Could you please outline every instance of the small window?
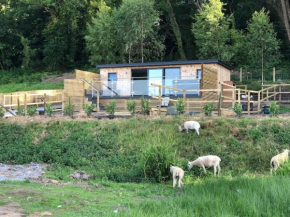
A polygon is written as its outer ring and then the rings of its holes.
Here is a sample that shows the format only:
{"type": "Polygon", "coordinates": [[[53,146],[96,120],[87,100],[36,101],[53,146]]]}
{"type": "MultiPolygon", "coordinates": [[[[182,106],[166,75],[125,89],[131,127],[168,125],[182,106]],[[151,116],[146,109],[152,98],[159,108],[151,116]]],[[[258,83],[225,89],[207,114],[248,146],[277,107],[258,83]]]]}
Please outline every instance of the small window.
{"type": "Polygon", "coordinates": [[[108,81],[116,82],[117,78],[117,73],[108,73],[108,81]]]}
{"type": "Polygon", "coordinates": [[[200,81],[201,77],[201,69],[197,69],[196,75],[196,79],[199,79],[200,81]]]}

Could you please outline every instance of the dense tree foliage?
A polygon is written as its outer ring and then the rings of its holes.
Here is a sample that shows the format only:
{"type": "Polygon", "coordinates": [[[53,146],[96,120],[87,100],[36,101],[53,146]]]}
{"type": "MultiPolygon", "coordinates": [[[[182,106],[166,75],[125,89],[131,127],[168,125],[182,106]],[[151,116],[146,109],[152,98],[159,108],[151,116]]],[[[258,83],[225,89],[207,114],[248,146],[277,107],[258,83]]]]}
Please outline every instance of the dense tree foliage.
{"type": "Polygon", "coordinates": [[[20,0],[0,0],[0,70],[8,70],[18,68],[40,71],[45,70],[65,70],[77,67],[88,67],[104,63],[139,62],[194,59],[218,58],[235,67],[255,67],[261,70],[261,40],[267,44],[263,48],[263,63],[264,67],[288,65],[290,57],[290,43],[289,38],[290,14],[289,1],[283,0],[268,0],[264,1],[242,0],[233,1],[225,0],[190,0],[184,1],[174,0],[20,0]]]}

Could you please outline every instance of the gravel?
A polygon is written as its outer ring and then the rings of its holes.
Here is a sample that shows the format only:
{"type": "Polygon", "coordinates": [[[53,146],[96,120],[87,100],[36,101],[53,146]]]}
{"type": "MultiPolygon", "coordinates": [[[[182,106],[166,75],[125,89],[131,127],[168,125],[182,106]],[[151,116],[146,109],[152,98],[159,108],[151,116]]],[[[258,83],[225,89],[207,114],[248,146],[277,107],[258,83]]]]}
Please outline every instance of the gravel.
{"type": "Polygon", "coordinates": [[[45,166],[39,164],[31,163],[27,165],[8,165],[0,163],[0,182],[3,181],[23,181],[29,179],[37,179],[37,178],[41,177],[44,172],[45,166]]]}

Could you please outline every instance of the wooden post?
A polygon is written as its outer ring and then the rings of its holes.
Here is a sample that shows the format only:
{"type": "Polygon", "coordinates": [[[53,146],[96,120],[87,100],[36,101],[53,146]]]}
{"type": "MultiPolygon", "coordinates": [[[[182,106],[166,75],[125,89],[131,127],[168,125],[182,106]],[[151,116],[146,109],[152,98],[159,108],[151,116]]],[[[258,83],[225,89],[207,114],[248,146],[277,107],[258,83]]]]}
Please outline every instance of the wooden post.
{"type": "MultiPolygon", "coordinates": [[[[186,90],[183,90],[183,101],[186,106],[186,90]]],[[[187,108],[185,108],[185,111],[187,111],[187,108]]],[[[188,107],[189,107],[189,106],[188,105],[188,107]]]]}
{"type": "Polygon", "coordinates": [[[5,95],[3,93],[2,98],[2,104],[5,108],[5,95]]]}
{"type": "Polygon", "coordinates": [[[269,94],[269,90],[268,88],[266,93],[267,101],[269,101],[269,97],[268,99],[269,94]]]}
{"type": "Polygon", "coordinates": [[[240,95],[240,89],[238,89],[238,102],[240,105],[241,102],[240,97],[241,93],[240,95]]]}
{"type": "Polygon", "coordinates": [[[62,111],[64,111],[65,103],[65,93],[63,91],[62,96],[62,111]]]}
{"type": "Polygon", "coordinates": [[[232,108],[234,108],[235,98],[235,90],[233,86],[232,91],[232,108]]]}
{"type": "Polygon", "coordinates": [[[282,89],[281,91],[281,85],[279,85],[279,104],[281,101],[281,93],[282,89]]]}
{"type": "Polygon", "coordinates": [[[258,112],[260,112],[261,108],[260,109],[261,104],[260,100],[261,98],[261,94],[260,96],[261,92],[260,90],[258,93],[258,112]]]}
{"type": "Polygon", "coordinates": [[[218,116],[221,116],[221,112],[222,100],[222,88],[219,95],[218,109],[218,116]]]}
{"type": "Polygon", "coordinates": [[[276,71],[274,66],[273,69],[273,81],[274,83],[276,79],[275,78],[275,73],[276,75],[275,71],[276,71]]]}
{"type": "Polygon", "coordinates": [[[242,82],[242,68],[240,68],[240,82],[242,82]]]}
{"type": "Polygon", "coordinates": [[[97,112],[101,111],[100,110],[100,105],[99,107],[100,103],[99,97],[100,97],[99,91],[97,91],[97,100],[96,105],[97,103],[96,107],[97,105],[97,112]]]}
{"type": "Polygon", "coordinates": [[[25,93],[24,98],[24,111],[25,109],[24,114],[25,116],[27,112],[27,96],[25,93]]]}
{"type": "Polygon", "coordinates": [[[248,103],[247,109],[248,107],[248,113],[250,116],[250,91],[248,91],[248,95],[247,93],[248,96],[247,98],[248,100],[247,104],[248,103]]]}
{"type": "Polygon", "coordinates": [[[162,89],[160,84],[159,87],[159,101],[158,114],[160,117],[161,113],[161,108],[162,100],[161,95],[161,91],[162,89]]]}
{"type": "Polygon", "coordinates": [[[44,93],[44,113],[46,110],[46,93],[44,93]]]}
{"type": "MultiPolygon", "coordinates": [[[[13,97],[12,96],[13,94],[11,92],[10,97],[10,102],[11,100],[10,105],[14,104],[13,103],[13,97]]],[[[12,110],[12,106],[10,106],[10,110],[12,110]]]]}

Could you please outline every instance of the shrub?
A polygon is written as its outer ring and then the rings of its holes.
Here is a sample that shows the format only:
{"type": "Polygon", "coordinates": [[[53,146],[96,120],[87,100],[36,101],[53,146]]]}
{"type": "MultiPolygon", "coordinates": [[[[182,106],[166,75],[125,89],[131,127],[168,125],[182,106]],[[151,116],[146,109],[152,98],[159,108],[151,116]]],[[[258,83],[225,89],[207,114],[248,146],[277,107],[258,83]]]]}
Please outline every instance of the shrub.
{"type": "Polygon", "coordinates": [[[135,114],[136,110],[136,101],[131,101],[131,100],[127,102],[127,108],[128,110],[132,115],[135,114]]]}
{"type": "Polygon", "coordinates": [[[85,104],[83,107],[84,110],[87,116],[90,117],[93,111],[96,106],[95,104],[90,104],[92,105],[85,104]]]}
{"type": "Polygon", "coordinates": [[[51,117],[53,113],[53,111],[51,103],[47,103],[46,106],[45,111],[48,117],[51,117]]]}
{"type": "Polygon", "coordinates": [[[5,113],[4,109],[1,107],[0,108],[0,118],[4,117],[5,113]]]}
{"type": "Polygon", "coordinates": [[[142,114],[147,115],[149,115],[150,109],[150,105],[148,99],[145,99],[143,95],[141,97],[141,104],[142,110],[142,114]]]}
{"type": "Polygon", "coordinates": [[[116,107],[116,101],[115,100],[111,100],[109,104],[107,105],[106,106],[106,111],[110,114],[108,115],[114,116],[116,107]]]}
{"type": "Polygon", "coordinates": [[[145,178],[150,180],[153,181],[153,180],[159,182],[166,180],[170,178],[170,165],[174,165],[175,153],[166,145],[159,144],[157,145],[152,145],[148,146],[142,154],[141,160],[141,164],[145,178]]]}
{"type": "Polygon", "coordinates": [[[233,111],[238,115],[236,116],[241,117],[242,115],[242,108],[241,104],[237,103],[235,103],[234,106],[233,111]]]}
{"type": "Polygon", "coordinates": [[[18,100],[17,109],[17,114],[20,115],[25,115],[25,111],[24,111],[23,107],[21,107],[19,102],[18,100]]]}
{"type": "Polygon", "coordinates": [[[69,116],[71,116],[72,117],[74,112],[74,108],[75,106],[71,103],[71,99],[69,97],[69,101],[65,106],[64,111],[64,115],[69,116]]]}
{"type": "Polygon", "coordinates": [[[30,116],[34,116],[37,112],[37,110],[36,106],[32,106],[27,108],[27,114],[30,116]]]}
{"type": "Polygon", "coordinates": [[[277,102],[273,101],[275,102],[270,103],[269,109],[270,113],[271,116],[274,117],[278,115],[279,111],[279,104],[278,106],[277,102]]]}
{"type": "Polygon", "coordinates": [[[203,108],[203,112],[204,112],[206,116],[211,116],[212,114],[213,109],[214,111],[214,104],[212,103],[207,102],[204,106],[203,108]]]}
{"type": "Polygon", "coordinates": [[[275,174],[277,175],[284,176],[289,176],[290,174],[290,161],[288,161],[284,163],[276,170],[275,174]]]}
{"type": "Polygon", "coordinates": [[[183,99],[179,98],[178,97],[176,104],[175,105],[176,109],[179,114],[180,115],[184,113],[185,111],[185,102],[184,104],[183,99]]]}

